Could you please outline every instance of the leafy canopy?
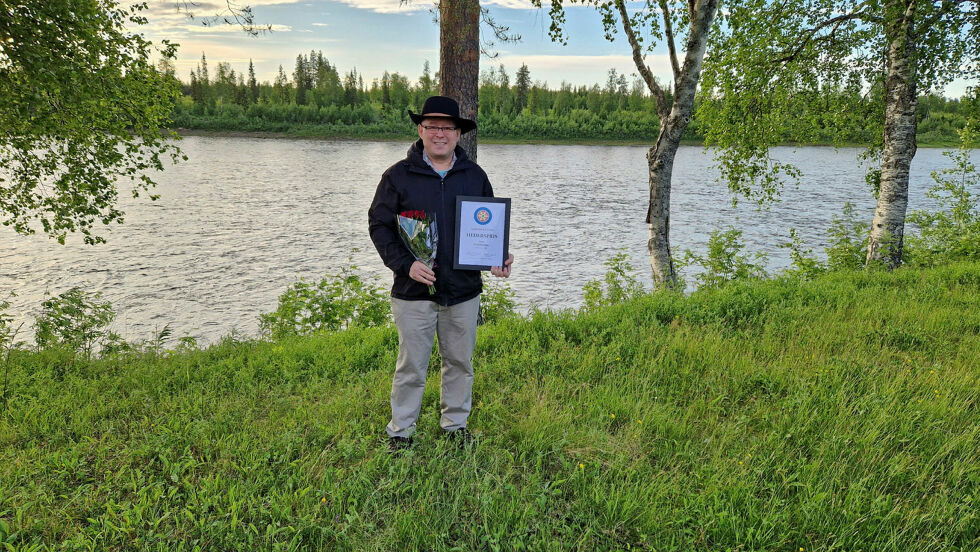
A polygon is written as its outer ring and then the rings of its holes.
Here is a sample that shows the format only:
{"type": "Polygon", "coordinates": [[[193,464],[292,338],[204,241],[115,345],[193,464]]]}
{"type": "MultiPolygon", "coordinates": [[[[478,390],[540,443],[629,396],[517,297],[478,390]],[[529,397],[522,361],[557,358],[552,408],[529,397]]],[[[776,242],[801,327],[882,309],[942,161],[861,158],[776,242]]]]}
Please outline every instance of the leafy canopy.
{"type": "MultiPolygon", "coordinates": [[[[81,232],[89,245],[106,241],[95,233],[95,224],[122,223],[124,214],[117,205],[119,182],[129,180],[134,198],[155,185],[147,171],[162,170],[167,155],[176,162],[181,152],[169,139],[177,136],[163,130],[179,92],[177,81],[155,70],[150,56],[154,49],[149,40],[126,30],[126,24],[144,25],[145,2],[124,8],[113,0],[71,0],[64,2],[27,0],[0,3],[0,222],[22,234],[33,234],[39,222],[44,233],[63,243],[70,232],[81,232]]],[[[160,52],[164,59],[173,59],[176,46],[165,41],[160,52]]]]}
{"type": "MultiPolygon", "coordinates": [[[[909,61],[918,91],[942,90],[953,78],[976,78],[980,56],[980,39],[977,26],[978,2],[939,0],[915,2],[896,0],[730,0],[723,11],[712,48],[705,61],[700,101],[697,116],[707,146],[717,146],[718,163],[732,190],[759,201],[775,200],[785,179],[796,180],[800,174],[794,167],[771,160],[768,147],[800,136],[806,141],[825,141],[828,137],[840,146],[849,135],[864,134],[873,140],[865,159],[873,162],[880,154],[886,113],[885,104],[886,51],[902,37],[902,25],[909,24],[909,37],[914,43],[909,61]],[[822,127],[826,135],[806,137],[822,127]]],[[[879,171],[872,169],[867,178],[876,189],[879,171]]]]}

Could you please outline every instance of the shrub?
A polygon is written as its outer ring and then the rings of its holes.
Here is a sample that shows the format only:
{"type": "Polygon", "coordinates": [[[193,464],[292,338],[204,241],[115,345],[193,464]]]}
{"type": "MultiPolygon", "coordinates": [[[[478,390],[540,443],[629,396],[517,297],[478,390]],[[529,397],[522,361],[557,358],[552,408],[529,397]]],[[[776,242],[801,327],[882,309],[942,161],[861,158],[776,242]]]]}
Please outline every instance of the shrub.
{"type": "Polygon", "coordinates": [[[825,249],[828,269],[833,271],[840,270],[856,270],[864,268],[870,228],[870,224],[858,216],[853,204],[846,202],[841,215],[833,217],[831,226],[828,230],[831,245],[825,249]]]}
{"type": "Polygon", "coordinates": [[[13,326],[13,317],[6,312],[10,305],[9,298],[14,295],[11,293],[7,298],[0,300],[0,352],[13,344],[17,331],[13,326]]]}
{"type": "Polygon", "coordinates": [[[976,198],[968,188],[980,188],[980,177],[970,159],[970,148],[978,144],[978,134],[975,120],[971,120],[960,132],[961,144],[958,150],[943,153],[954,162],[955,167],[931,174],[936,183],[927,193],[928,197],[935,199],[940,205],[940,210],[933,212],[918,210],[909,214],[907,222],[917,227],[917,233],[910,233],[907,240],[906,259],[909,264],[924,266],[934,266],[958,260],[980,260],[980,212],[976,198]]]}
{"type": "Polygon", "coordinates": [[[630,262],[628,254],[623,250],[603,263],[608,269],[602,282],[596,279],[591,280],[583,287],[583,292],[586,309],[593,309],[601,306],[619,303],[643,294],[643,288],[635,276],[633,267],[630,262]],[[603,290],[603,281],[606,286],[603,290]]]}
{"type": "Polygon", "coordinates": [[[319,331],[336,331],[355,326],[381,326],[390,322],[390,302],[386,291],[380,286],[364,281],[353,264],[348,264],[339,274],[327,275],[321,280],[314,282],[303,280],[290,285],[279,298],[278,307],[274,312],[260,315],[260,326],[263,333],[274,338],[292,335],[304,335],[319,331]]]}
{"type": "Polygon", "coordinates": [[[515,294],[507,283],[499,282],[496,278],[484,279],[483,292],[481,296],[481,311],[484,323],[495,323],[507,317],[516,316],[516,307],[515,294]]]}
{"type": "Polygon", "coordinates": [[[696,277],[699,288],[719,287],[731,281],[766,277],[765,264],[766,254],[760,252],[750,256],[742,253],[744,246],[740,241],[742,232],[730,227],[725,231],[714,230],[710,235],[708,242],[708,251],[706,256],[698,255],[687,249],[683,258],[678,264],[683,267],[698,265],[705,270],[696,277]]]}
{"type": "Polygon", "coordinates": [[[2,409],[0,413],[6,413],[10,363],[10,355],[11,349],[16,348],[17,344],[14,341],[20,326],[13,328],[13,318],[5,312],[10,306],[9,298],[14,295],[11,291],[7,298],[0,300],[0,357],[3,363],[3,378],[2,389],[0,389],[0,404],[2,404],[2,409]]]}
{"type": "Polygon", "coordinates": [[[790,249],[791,264],[791,268],[786,270],[785,274],[808,280],[826,271],[827,267],[823,264],[813,255],[813,251],[805,247],[802,239],[797,232],[795,228],[790,228],[790,241],[779,245],[779,247],[790,249]]]}
{"type": "Polygon", "coordinates": [[[102,300],[102,294],[98,292],[85,292],[76,286],[69,290],[43,302],[41,314],[36,318],[35,342],[38,349],[53,348],[63,348],[90,358],[95,349],[120,342],[119,336],[108,329],[115,315],[110,302],[102,300]]]}

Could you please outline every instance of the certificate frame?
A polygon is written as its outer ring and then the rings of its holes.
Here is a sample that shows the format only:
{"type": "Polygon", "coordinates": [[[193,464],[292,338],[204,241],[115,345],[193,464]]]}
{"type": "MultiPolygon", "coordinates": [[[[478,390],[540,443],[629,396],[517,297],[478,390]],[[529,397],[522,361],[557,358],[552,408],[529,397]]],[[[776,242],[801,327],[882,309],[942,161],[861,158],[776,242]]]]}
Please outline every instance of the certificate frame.
{"type": "MultiPolygon", "coordinates": [[[[480,196],[456,196],[456,216],[454,232],[455,242],[453,261],[453,268],[459,270],[478,270],[485,271],[490,270],[492,266],[503,266],[503,262],[508,258],[509,252],[510,219],[511,211],[511,198],[484,197],[480,196]],[[466,240],[462,239],[464,203],[492,206],[503,205],[504,217],[502,239],[493,240],[494,244],[500,243],[499,247],[502,251],[500,264],[479,264],[461,263],[461,247],[466,240]]],[[[469,214],[469,208],[465,211],[469,214]]]]}

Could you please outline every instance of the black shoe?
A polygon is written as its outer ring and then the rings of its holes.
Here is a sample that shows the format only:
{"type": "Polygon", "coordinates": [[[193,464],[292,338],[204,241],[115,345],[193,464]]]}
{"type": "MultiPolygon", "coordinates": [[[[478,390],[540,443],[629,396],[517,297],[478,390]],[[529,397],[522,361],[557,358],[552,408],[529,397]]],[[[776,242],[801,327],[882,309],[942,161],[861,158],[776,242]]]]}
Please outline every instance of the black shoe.
{"type": "Polygon", "coordinates": [[[409,448],[413,443],[413,437],[397,437],[390,437],[388,441],[388,450],[392,452],[403,450],[409,448]]]}
{"type": "Polygon", "coordinates": [[[476,436],[465,427],[446,432],[446,438],[450,441],[462,445],[473,443],[476,441],[476,436]]]}

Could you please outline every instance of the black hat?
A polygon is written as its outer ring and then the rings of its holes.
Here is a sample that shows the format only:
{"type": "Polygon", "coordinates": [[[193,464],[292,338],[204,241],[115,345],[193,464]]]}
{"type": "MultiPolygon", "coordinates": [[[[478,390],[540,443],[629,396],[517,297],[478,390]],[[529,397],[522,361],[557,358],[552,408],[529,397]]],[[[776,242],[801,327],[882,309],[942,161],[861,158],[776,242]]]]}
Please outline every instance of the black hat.
{"type": "Polygon", "coordinates": [[[476,123],[472,120],[461,118],[459,114],[459,107],[457,101],[451,98],[442,96],[432,96],[425,101],[420,114],[416,114],[409,110],[408,111],[411,120],[416,124],[421,124],[422,120],[427,117],[443,117],[453,119],[456,125],[460,129],[461,133],[466,133],[477,128],[476,123]]]}

